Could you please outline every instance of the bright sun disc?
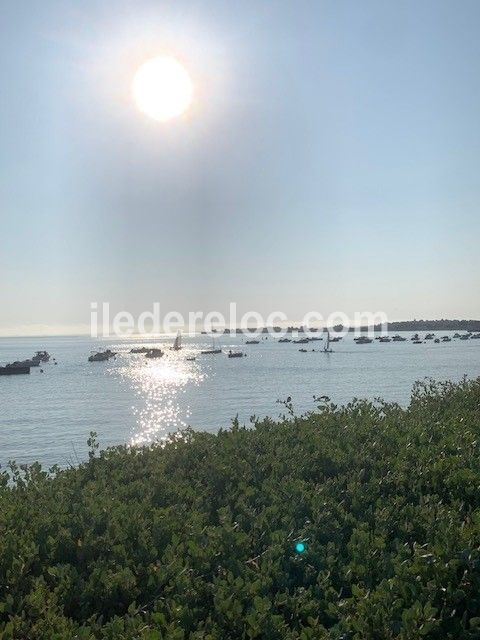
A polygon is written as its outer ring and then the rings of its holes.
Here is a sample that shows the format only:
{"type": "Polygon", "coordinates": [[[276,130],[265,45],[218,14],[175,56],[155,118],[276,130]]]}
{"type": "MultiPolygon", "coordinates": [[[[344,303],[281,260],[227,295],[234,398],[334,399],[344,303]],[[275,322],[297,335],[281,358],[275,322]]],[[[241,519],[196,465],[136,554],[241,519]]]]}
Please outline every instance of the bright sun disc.
{"type": "Polygon", "coordinates": [[[193,86],[190,76],[182,64],[172,57],[162,56],[149,60],[140,66],[133,79],[133,95],[138,108],[144,113],[158,121],[165,121],[178,116],[185,112],[191,104],[193,93],[193,86]]]}

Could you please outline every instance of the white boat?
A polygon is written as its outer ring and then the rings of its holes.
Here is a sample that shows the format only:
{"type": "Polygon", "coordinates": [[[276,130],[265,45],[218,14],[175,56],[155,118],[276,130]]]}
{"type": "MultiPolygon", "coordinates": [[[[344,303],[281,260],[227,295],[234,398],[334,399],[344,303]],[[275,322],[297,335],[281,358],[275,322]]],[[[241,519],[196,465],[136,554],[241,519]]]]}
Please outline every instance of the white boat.
{"type": "Polygon", "coordinates": [[[210,349],[206,349],[201,351],[201,354],[218,354],[222,352],[222,350],[216,347],[215,337],[213,335],[212,337],[212,348],[210,349]]]}

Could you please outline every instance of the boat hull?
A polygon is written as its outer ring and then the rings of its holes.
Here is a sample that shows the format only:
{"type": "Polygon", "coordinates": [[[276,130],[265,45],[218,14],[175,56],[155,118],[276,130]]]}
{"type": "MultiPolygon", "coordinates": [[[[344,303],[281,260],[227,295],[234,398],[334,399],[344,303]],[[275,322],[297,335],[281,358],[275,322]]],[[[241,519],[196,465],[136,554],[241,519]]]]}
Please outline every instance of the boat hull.
{"type": "Polygon", "coordinates": [[[24,366],[26,367],[0,367],[0,375],[13,375],[30,374],[30,367],[24,366]]]}

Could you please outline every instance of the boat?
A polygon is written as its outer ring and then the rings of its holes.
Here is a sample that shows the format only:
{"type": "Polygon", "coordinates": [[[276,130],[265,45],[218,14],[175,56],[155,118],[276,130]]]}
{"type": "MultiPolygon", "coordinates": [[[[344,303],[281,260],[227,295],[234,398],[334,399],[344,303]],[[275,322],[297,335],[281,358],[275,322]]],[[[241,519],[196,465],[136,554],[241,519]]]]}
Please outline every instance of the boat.
{"type": "Polygon", "coordinates": [[[416,333],[412,336],[411,340],[414,341],[418,341],[420,340],[419,335],[420,334],[416,333]]]}
{"type": "Polygon", "coordinates": [[[423,341],[421,340],[416,339],[418,340],[413,340],[413,344],[423,344],[423,341]]]}
{"type": "Polygon", "coordinates": [[[15,368],[30,367],[28,368],[34,367],[38,367],[40,364],[40,360],[28,359],[26,360],[20,361],[16,361],[7,364],[8,367],[15,368]]]}
{"type": "Polygon", "coordinates": [[[247,340],[245,344],[250,345],[254,344],[258,344],[261,342],[258,340],[254,340],[254,339],[252,340],[247,340]]]}
{"type": "Polygon", "coordinates": [[[307,349],[303,348],[302,348],[298,350],[300,351],[298,352],[307,353],[307,349]]]}
{"type": "Polygon", "coordinates": [[[330,347],[330,341],[331,343],[330,334],[328,330],[327,329],[327,334],[326,341],[324,345],[323,352],[326,353],[332,353],[332,349],[330,347]]]}
{"type": "Polygon", "coordinates": [[[480,333],[475,334],[471,335],[471,339],[480,339],[480,333]]]}
{"type": "Polygon", "coordinates": [[[201,351],[201,354],[218,354],[222,352],[222,350],[216,347],[215,337],[213,335],[212,337],[212,348],[210,349],[206,349],[201,351]]]}
{"type": "Polygon", "coordinates": [[[291,339],[287,338],[282,338],[277,341],[280,343],[290,343],[291,341],[291,339]]]}
{"type": "Polygon", "coordinates": [[[13,366],[8,364],[4,367],[0,367],[0,375],[13,375],[30,374],[30,367],[26,366],[13,366]]]}
{"type": "Polygon", "coordinates": [[[95,353],[88,358],[89,363],[90,362],[98,362],[107,361],[112,358],[116,356],[117,354],[109,349],[105,350],[107,351],[100,351],[95,353]]]}
{"type": "Polygon", "coordinates": [[[307,344],[309,342],[309,338],[302,338],[293,341],[294,344],[307,344]]]}
{"type": "Polygon", "coordinates": [[[373,342],[373,340],[372,339],[365,336],[361,336],[357,338],[353,338],[357,345],[358,344],[368,344],[373,342]]]}
{"type": "Polygon", "coordinates": [[[228,357],[231,358],[241,358],[247,355],[242,352],[234,352],[230,350],[228,353],[228,357]]]}
{"type": "Polygon", "coordinates": [[[379,342],[384,343],[388,343],[392,341],[392,339],[390,337],[386,336],[382,336],[380,337],[379,338],[379,342]]]}
{"type": "Polygon", "coordinates": [[[438,344],[440,343],[440,339],[439,338],[435,338],[434,343],[438,344]]]}
{"type": "Polygon", "coordinates": [[[181,336],[180,331],[178,332],[173,345],[171,348],[172,350],[177,351],[181,349],[181,336]]]}
{"type": "Polygon", "coordinates": [[[469,340],[470,338],[470,334],[460,335],[460,340],[469,340]]]}
{"type": "Polygon", "coordinates": [[[451,342],[452,340],[453,339],[449,336],[443,336],[442,339],[443,342],[451,342]]]}
{"type": "Polygon", "coordinates": [[[336,343],[341,341],[342,339],[342,337],[340,336],[333,336],[335,337],[331,337],[330,340],[331,343],[336,343]]]}
{"type": "Polygon", "coordinates": [[[37,351],[33,358],[34,360],[38,360],[37,359],[41,362],[47,362],[49,361],[51,356],[50,355],[47,351],[43,350],[39,351],[37,351]]]}
{"type": "Polygon", "coordinates": [[[132,348],[130,351],[131,354],[145,354],[149,352],[151,348],[147,347],[138,347],[136,348],[132,348]]]}
{"type": "Polygon", "coordinates": [[[397,334],[398,335],[393,336],[392,341],[395,342],[401,342],[406,341],[406,338],[401,336],[397,334]]]}
{"type": "Polygon", "coordinates": [[[164,353],[161,349],[157,348],[151,348],[145,355],[146,358],[151,359],[157,359],[163,357],[164,353]]]}
{"type": "Polygon", "coordinates": [[[435,334],[433,333],[428,333],[427,335],[426,333],[425,340],[432,340],[434,338],[435,334]]]}
{"type": "Polygon", "coordinates": [[[195,361],[196,359],[196,357],[194,356],[190,356],[185,359],[188,361],[195,361]]]}

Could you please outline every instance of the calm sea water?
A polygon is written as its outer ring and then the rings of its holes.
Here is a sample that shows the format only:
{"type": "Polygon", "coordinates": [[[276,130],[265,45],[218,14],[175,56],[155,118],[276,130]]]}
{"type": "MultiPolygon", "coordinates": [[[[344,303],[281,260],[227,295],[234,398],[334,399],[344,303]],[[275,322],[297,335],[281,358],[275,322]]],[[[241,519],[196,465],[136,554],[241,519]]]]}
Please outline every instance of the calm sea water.
{"type": "Polygon", "coordinates": [[[302,412],[313,408],[313,395],[327,395],[336,403],[346,403],[354,397],[382,398],[407,404],[413,383],[425,377],[458,380],[465,374],[471,377],[480,376],[480,340],[461,341],[455,340],[450,343],[414,345],[410,342],[356,345],[351,335],[333,346],[336,351],[330,355],[316,351],[322,349],[322,341],[307,344],[308,353],[298,352],[305,345],[281,344],[272,336],[257,345],[245,345],[243,336],[219,336],[217,345],[224,350],[241,349],[249,355],[244,359],[228,359],[225,353],[218,355],[199,355],[200,350],[211,346],[210,338],[183,338],[184,349],[178,353],[168,350],[161,360],[148,361],[142,356],[128,353],[133,346],[171,346],[173,338],[152,339],[99,340],[77,337],[0,339],[0,363],[30,357],[35,350],[46,349],[57,359],[59,365],[45,364],[43,373],[33,368],[30,376],[0,376],[0,465],[12,459],[22,462],[41,461],[45,466],[75,464],[87,456],[86,441],[90,431],[97,431],[101,447],[123,443],[146,443],[164,438],[168,433],[185,426],[214,432],[229,426],[236,413],[242,422],[248,422],[251,415],[278,417],[282,408],[276,401],[291,395],[296,412],[302,412]],[[92,350],[108,347],[120,353],[115,360],[104,363],[89,363],[87,359],[92,350]],[[186,357],[197,355],[196,361],[187,361],[186,357]]]}

